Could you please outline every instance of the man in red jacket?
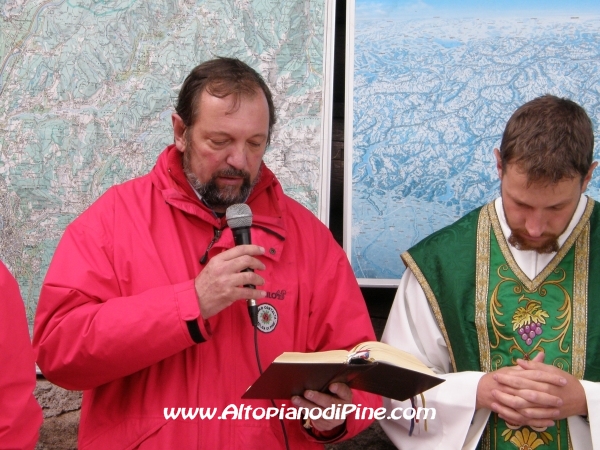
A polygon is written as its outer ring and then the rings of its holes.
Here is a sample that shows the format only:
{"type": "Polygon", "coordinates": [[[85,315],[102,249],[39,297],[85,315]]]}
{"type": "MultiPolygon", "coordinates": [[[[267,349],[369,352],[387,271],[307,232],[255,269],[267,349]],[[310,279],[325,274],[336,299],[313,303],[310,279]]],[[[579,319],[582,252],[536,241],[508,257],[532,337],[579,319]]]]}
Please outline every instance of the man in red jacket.
{"type": "Polygon", "coordinates": [[[259,376],[259,362],[263,369],[284,351],[311,352],[352,347],[359,342],[374,339],[371,323],[347,258],[328,230],[313,214],[284,194],[277,179],[262,161],[276,119],[270,89],[253,69],[237,60],[221,58],[196,66],[182,86],[173,120],[175,143],[164,150],[150,174],[110,189],[66,229],[44,281],[36,317],[34,343],[39,353],[39,366],[50,381],[69,389],[84,390],[79,437],[80,449],[251,448],[311,448],[355,435],[372,421],[355,414],[342,418],[320,418],[306,423],[289,414],[295,407],[322,408],[349,403],[374,408],[381,406],[379,397],[350,389],[344,384],[332,384],[327,393],[310,391],[286,401],[240,400],[244,392],[259,376]],[[223,214],[229,205],[246,202],[252,210],[252,245],[236,246],[223,214]],[[251,324],[244,299],[257,299],[260,320],[257,334],[251,324]],[[269,406],[283,412],[266,420],[259,417],[269,406]],[[195,417],[173,416],[183,407],[195,417]],[[202,415],[214,411],[212,419],[202,415]]]}
{"type": "Polygon", "coordinates": [[[0,449],[33,449],[37,442],[39,429],[42,422],[42,411],[33,394],[36,382],[34,354],[31,345],[23,302],[19,290],[19,286],[4,264],[0,260],[0,449]]]}

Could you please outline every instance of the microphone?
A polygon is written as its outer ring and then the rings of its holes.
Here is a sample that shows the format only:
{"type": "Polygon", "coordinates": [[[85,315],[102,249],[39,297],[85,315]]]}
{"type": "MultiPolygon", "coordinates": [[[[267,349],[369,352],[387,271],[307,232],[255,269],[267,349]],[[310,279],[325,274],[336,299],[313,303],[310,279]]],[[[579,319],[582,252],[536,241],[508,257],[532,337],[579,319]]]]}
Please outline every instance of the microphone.
{"type": "MultiPolygon", "coordinates": [[[[251,244],[251,239],[250,228],[252,224],[252,213],[250,208],[246,203],[230,205],[226,210],[226,217],[227,223],[232,231],[235,245],[246,245],[251,244]]],[[[251,321],[253,327],[257,327],[258,317],[258,309],[255,299],[247,299],[247,303],[248,311],[251,321]]],[[[255,285],[244,285],[255,290],[255,285]]],[[[251,268],[247,268],[242,271],[253,271],[251,268]]]]}

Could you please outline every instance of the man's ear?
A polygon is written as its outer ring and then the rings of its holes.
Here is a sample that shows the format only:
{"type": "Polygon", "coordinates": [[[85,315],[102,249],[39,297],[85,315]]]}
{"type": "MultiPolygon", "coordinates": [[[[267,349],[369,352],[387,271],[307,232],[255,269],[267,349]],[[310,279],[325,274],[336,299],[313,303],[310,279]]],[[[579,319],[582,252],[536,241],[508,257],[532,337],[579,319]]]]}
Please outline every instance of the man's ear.
{"type": "Polygon", "coordinates": [[[496,166],[499,178],[502,179],[503,172],[502,169],[502,161],[499,149],[497,148],[494,149],[494,153],[496,160],[496,166]]]}
{"type": "Polygon", "coordinates": [[[598,163],[597,161],[594,161],[591,166],[586,176],[583,178],[582,183],[582,187],[581,191],[584,192],[587,188],[587,186],[592,177],[593,172],[596,167],[597,167],[598,163]]]}
{"type": "Polygon", "coordinates": [[[172,122],[174,134],[174,142],[176,147],[180,152],[184,152],[186,147],[186,139],[185,137],[186,127],[181,117],[176,113],[172,113],[172,122]]]}

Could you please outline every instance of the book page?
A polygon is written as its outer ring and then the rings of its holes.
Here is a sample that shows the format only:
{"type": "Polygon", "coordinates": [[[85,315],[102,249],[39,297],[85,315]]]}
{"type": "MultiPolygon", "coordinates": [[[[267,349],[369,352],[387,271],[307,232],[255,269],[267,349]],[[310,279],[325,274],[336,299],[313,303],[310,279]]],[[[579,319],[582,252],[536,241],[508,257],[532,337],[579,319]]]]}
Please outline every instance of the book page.
{"type": "Polygon", "coordinates": [[[274,362],[279,363],[331,363],[342,364],[346,362],[349,352],[345,350],[330,350],[332,351],[327,351],[311,353],[293,352],[285,352],[275,359],[274,362]]]}
{"type": "Polygon", "coordinates": [[[275,359],[274,362],[281,363],[329,363],[340,364],[347,363],[352,354],[362,352],[369,350],[369,360],[373,361],[386,362],[393,365],[426,374],[436,376],[436,374],[414,356],[408,353],[384,343],[375,341],[367,341],[357,345],[349,352],[345,350],[335,350],[311,353],[295,352],[285,352],[275,359]]]}
{"type": "Polygon", "coordinates": [[[434,376],[437,375],[418,359],[415,356],[387,344],[381,342],[369,341],[357,345],[351,352],[358,352],[366,350],[369,350],[370,354],[370,358],[376,361],[385,362],[411,370],[434,376]]]}

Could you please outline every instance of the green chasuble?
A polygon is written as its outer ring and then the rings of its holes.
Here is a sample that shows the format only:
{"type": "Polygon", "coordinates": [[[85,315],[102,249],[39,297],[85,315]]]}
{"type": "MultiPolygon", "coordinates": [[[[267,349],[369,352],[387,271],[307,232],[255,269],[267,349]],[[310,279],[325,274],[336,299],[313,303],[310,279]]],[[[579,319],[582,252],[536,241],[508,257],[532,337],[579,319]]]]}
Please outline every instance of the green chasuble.
{"type": "MultiPolygon", "coordinates": [[[[600,273],[600,204],[588,198],[585,212],[571,234],[552,260],[533,280],[529,279],[516,264],[501,229],[493,202],[470,213],[452,225],[432,234],[402,255],[403,260],[415,275],[426,295],[446,342],[454,371],[492,371],[507,366],[515,366],[517,358],[532,359],[540,350],[545,353],[545,362],[573,374],[578,379],[600,382],[600,327],[588,328],[587,320],[600,317],[600,278],[592,275],[600,273]]],[[[521,427],[509,424],[492,413],[479,446],[485,449],[569,449],[570,445],[566,418],[550,428],[521,427]]]]}

